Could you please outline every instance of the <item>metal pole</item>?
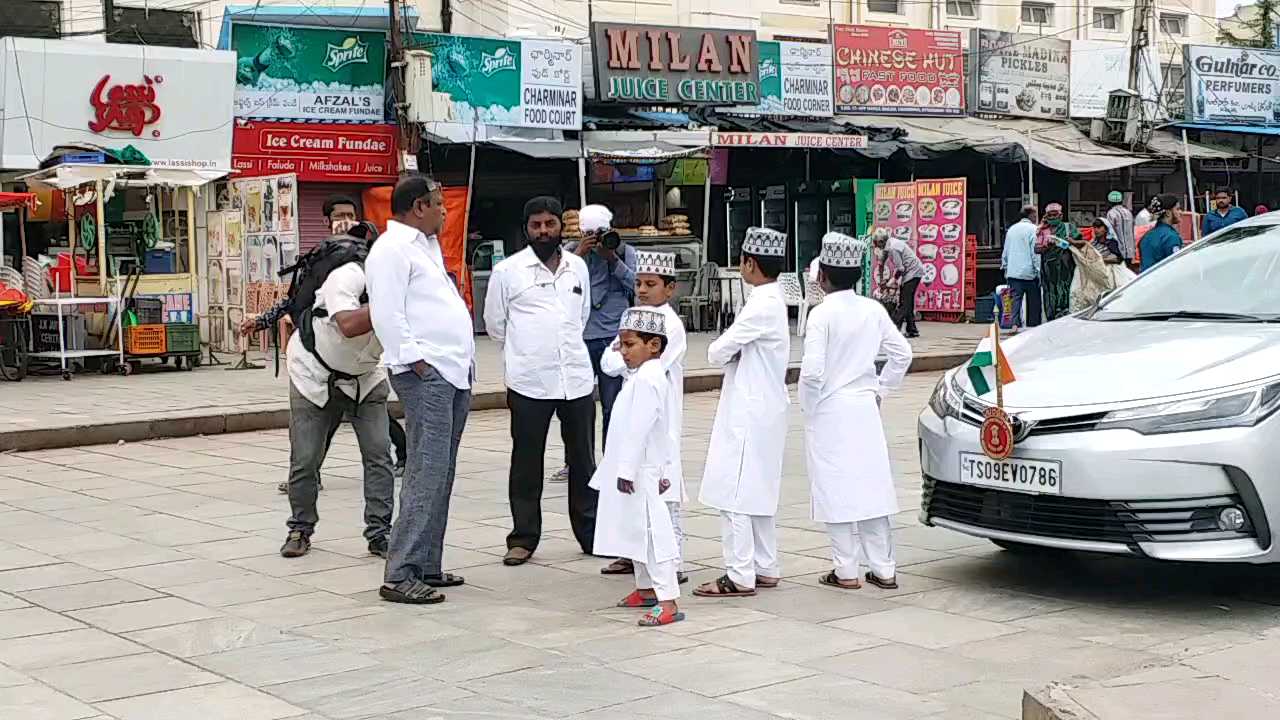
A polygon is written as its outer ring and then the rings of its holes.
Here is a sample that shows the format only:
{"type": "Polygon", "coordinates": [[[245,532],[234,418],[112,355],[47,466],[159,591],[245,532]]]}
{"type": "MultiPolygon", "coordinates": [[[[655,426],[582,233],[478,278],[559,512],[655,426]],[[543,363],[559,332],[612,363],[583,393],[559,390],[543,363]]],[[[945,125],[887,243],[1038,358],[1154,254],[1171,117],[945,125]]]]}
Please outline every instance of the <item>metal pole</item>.
{"type": "Polygon", "coordinates": [[[194,187],[187,187],[187,220],[188,266],[187,270],[190,280],[190,287],[192,295],[193,323],[194,321],[194,310],[199,289],[197,282],[199,275],[197,261],[197,251],[195,217],[195,191],[194,187]]]}
{"type": "Polygon", "coordinates": [[[1195,196],[1193,179],[1191,167],[1191,160],[1186,130],[1184,128],[1181,133],[1182,137],[1184,152],[1184,162],[1187,186],[1188,199],[1191,206],[1190,210],[1193,216],[1192,220],[1193,240],[1199,241],[1199,225],[1194,218],[1194,202],[1195,196]]]}
{"type": "Polygon", "coordinates": [[[1027,132],[1027,143],[1026,148],[1028,175],[1028,204],[1038,204],[1035,193],[1034,180],[1034,161],[1032,156],[1031,143],[1031,133],[1029,129],[1027,132]]]}
{"type": "MultiPolygon", "coordinates": [[[[712,180],[711,176],[712,156],[715,152],[714,145],[714,138],[715,130],[709,131],[709,137],[706,163],[707,164],[704,182],[704,202],[701,233],[702,237],[703,253],[702,262],[706,262],[709,257],[710,249],[710,212],[712,180]]],[[[728,256],[728,226],[726,222],[726,245],[727,249],[726,264],[730,264],[731,260],[728,256]]],[[[728,202],[725,207],[728,208],[728,202]]]]}
{"type": "MultiPolygon", "coordinates": [[[[106,235],[103,190],[103,181],[98,179],[95,183],[95,205],[96,213],[99,271],[99,282],[102,295],[106,295],[107,273],[107,258],[106,235]]],[[[75,270],[73,257],[71,272],[72,278],[72,294],[75,295],[75,270]]]]}

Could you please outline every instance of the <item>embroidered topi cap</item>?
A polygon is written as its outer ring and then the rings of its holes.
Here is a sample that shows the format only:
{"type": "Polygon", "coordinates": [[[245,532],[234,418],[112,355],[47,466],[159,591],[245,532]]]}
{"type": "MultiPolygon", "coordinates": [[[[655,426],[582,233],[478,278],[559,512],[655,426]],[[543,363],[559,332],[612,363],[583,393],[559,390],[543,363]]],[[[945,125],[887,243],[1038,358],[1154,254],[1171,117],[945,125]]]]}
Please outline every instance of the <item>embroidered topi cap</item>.
{"type": "Polygon", "coordinates": [[[751,227],[746,230],[746,233],[741,252],[753,255],[785,257],[787,234],[769,228],[751,227]]]}
{"type": "Polygon", "coordinates": [[[620,330],[628,330],[645,333],[666,336],[665,325],[665,315],[661,312],[646,308],[634,307],[625,311],[621,319],[620,330]]]}
{"type": "Polygon", "coordinates": [[[830,267],[853,268],[861,267],[868,244],[865,240],[858,239],[838,232],[829,232],[823,237],[819,263],[830,267]]]}
{"type": "Polygon", "coordinates": [[[676,277],[676,258],[675,253],[644,250],[636,250],[636,274],[652,274],[667,277],[676,277]]]}

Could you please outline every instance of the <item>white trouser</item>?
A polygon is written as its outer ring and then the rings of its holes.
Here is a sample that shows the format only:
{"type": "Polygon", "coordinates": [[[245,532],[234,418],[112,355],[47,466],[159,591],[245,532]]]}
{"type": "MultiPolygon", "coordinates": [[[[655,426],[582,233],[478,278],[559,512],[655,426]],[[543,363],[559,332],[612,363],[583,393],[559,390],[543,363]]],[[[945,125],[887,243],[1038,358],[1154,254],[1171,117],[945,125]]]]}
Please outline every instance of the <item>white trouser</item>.
{"type": "Polygon", "coordinates": [[[668,508],[677,546],[677,568],[683,560],[683,552],[685,540],[685,536],[682,525],[682,504],[678,501],[673,502],[665,502],[668,508]]]}
{"type": "Polygon", "coordinates": [[[727,575],[734,584],[744,589],[755,589],[757,575],[774,578],[779,577],[775,520],[774,516],[755,516],[722,511],[722,548],[727,575]]]}
{"type": "Polygon", "coordinates": [[[861,579],[861,559],[865,558],[867,566],[877,577],[887,580],[894,577],[896,569],[891,522],[888,516],[854,522],[840,523],[828,523],[826,527],[831,541],[835,575],[842,580],[861,579]]]}
{"type": "Polygon", "coordinates": [[[680,561],[675,559],[659,562],[654,561],[650,548],[648,562],[633,562],[635,583],[637,589],[644,590],[652,589],[659,601],[670,601],[675,600],[680,596],[677,574],[680,561]]]}

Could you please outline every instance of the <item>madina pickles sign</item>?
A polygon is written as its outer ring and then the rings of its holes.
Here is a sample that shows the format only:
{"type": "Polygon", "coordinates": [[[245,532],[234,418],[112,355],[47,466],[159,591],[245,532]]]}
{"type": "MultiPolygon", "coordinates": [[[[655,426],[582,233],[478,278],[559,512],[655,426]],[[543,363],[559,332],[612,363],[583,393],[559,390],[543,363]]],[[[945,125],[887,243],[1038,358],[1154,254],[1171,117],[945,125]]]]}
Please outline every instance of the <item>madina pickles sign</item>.
{"type": "Polygon", "coordinates": [[[384,82],[386,59],[385,33],[341,28],[311,28],[237,23],[232,26],[231,48],[237,53],[235,112],[237,117],[321,121],[382,121],[384,114],[384,82]]]}

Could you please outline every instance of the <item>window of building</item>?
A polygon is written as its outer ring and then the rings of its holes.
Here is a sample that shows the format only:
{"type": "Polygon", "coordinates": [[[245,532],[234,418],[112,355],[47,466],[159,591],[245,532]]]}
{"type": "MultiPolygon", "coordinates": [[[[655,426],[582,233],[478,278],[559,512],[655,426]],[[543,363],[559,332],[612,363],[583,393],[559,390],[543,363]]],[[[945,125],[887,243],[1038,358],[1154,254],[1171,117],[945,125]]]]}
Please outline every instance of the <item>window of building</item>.
{"type": "Polygon", "coordinates": [[[1032,2],[1023,2],[1021,6],[1021,19],[1022,23],[1046,26],[1051,26],[1053,22],[1054,8],[1053,4],[1032,2]]]}
{"type": "Polygon", "coordinates": [[[1188,15],[1178,14],[1161,13],[1159,17],[1159,24],[1162,32],[1174,36],[1185,36],[1187,33],[1187,25],[1188,15]]]}
{"type": "Polygon", "coordinates": [[[1093,28],[1098,30],[1109,31],[1117,31],[1121,30],[1121,11],[1116,9],[1108,8],[1095,8],[1093,12],[1093,28]]]}
{"type": "Polygon", "coordinates": [[[870,12],[894,14],[901,14],[902,10],[900,0],[867,0],[867,7],[870,12]]]}
{"type": "Polygon", "coordinates": [[[10,36],[55,39],[60,38],[61,19],[61,3],[57,0],[2,0],[5,7],[5,14],[0,25],[0,37],[10,36]]]}
{"type": "Polygon", "coordinates": [[[158,9],[141,6],[136,7],[116,4],[113,9],[113,16],[106,19],[106,41],[113,43],[199,48],[199,15],[194,11],[158,9]]]}
{"type": "Polygon", "coordinates": [[[948,15],[953,17],[964,18],[978,18],[978,4],[976,0],[947,0],[946,6],[948,15]]]}

